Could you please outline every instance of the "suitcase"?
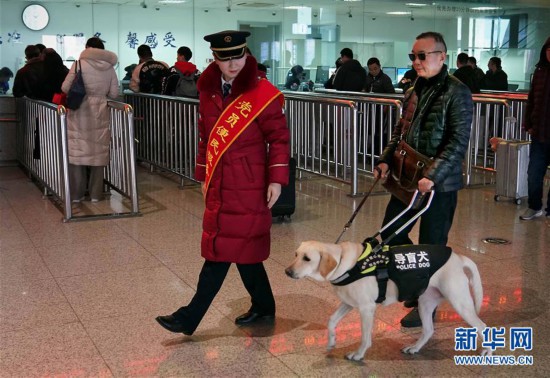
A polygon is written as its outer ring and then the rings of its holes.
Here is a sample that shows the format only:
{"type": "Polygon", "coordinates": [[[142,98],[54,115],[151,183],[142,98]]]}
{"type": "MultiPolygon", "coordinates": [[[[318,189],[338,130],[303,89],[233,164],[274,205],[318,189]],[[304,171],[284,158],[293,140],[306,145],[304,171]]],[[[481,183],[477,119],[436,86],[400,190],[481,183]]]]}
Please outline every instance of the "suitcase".
{"type": "Polygon", "coordinates": [[[530,142],[524,141],[512,141],[504,140],[499,142],[496,155],[496,193],[494,198],[496,202],[502,197],[512,198],[517,205],[521,204],[521,198],[527,197],[528,193],[527,182],[527,172],[529,161],[529,152],[530,142]]]}
{"type": "Polygon", "coordinates": [[[280,221],[284,221],[284,218],[288,216],[289,220],[291,216],[295,211],[296,195],[295,191],[296,169],[296,161],[294,158],[290,158],[289,165],[289,182],[287,186],[283,186],[281,190],[281,194],[277,201],[273,206],[271,210],[272,212],[272,217],[278,217],[280,221]]]}

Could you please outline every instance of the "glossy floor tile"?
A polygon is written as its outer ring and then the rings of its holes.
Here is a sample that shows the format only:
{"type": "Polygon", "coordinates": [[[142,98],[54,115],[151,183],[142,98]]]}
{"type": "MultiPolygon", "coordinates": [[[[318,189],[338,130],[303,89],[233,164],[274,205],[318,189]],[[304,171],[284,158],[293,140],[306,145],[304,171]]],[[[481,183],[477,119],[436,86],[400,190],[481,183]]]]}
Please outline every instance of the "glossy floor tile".
{"type": "MultiPolygon", "coordinates": [[[[354,310],[338,325],[336,348],[327,352],[326,324],[339,303],[329,283],[290,279],[284,273],[301,241],[312,240],[334,242],[362,198],[348,197],[349,186],[306,174],[297,184],[297,209],[291,221],[273,223],[271,257],[265,264],[277,302],[277,320],[246,327],[235,326],[234,319],[250,307],[250,299],[234,266],[209,311],[193,336],[169,333],[154,321],[155,316],[169,314],[192,299],[203,260],[199,254],[203,203],[198,185],[179,186],[179,179],[139,167],[140,217],[68,223],[62,223],[62,214],[18,167],[0,167],[0,377],[393,377],[410,376],[433,377],[546,377],[550,375],[550,293],[547,280],[550,273],[550,220],[544,217],[526,222],[517,219],[525,208],[508,201],[494,202],[494,186],[463,189],[448,243],[456,252],[470,257],[478,266],[485,291],[480,316],[490,327],[532,329],[532,350],[511,349],[509,336],[504,346],[493,353],[502,358],[533,358],[530,366],[467,366],[455,364],[455,356],[477,356],[476,352],[455,350],[456,328],[468,326],[447,302],[442,303],[435,316],[435,334],[418,355],[402,355],[401,348],[416,341],[421,329],[403,329],[399,320],[409,311],[400,304],[376,308],[372,345],[362,362],[347,362],[345,355],[359,347],[361,332],[360,315],[354,310]],[[487,244],[482,240],[489,237],[505,239],[507,244],[487,244]]],[[[359,241],[378,232],[389,197],[377,187],[341,240],[359,241]]],[[[76,213],[121,212],[129,205],[115,192],[104,201],[95,204],[86,201],[74,207],[76,213]]],[[[418,237],[415,228],[410,237],[418,237]]]]}

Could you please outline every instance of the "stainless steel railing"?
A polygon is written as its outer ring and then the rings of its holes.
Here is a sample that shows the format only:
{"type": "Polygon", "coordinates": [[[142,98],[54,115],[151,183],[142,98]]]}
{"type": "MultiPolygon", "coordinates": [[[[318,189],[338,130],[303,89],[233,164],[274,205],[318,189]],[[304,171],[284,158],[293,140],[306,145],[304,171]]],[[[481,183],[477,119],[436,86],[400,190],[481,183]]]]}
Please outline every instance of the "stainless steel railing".
{"type": "Polygon", "coordinates": [[[139,199],[137,185],[135,158],[135,144],[133,108],[127,104],[113,101],[109,101],[111,138],[110,143],[110,161],[105,170],[104,179],[110,187],[131,200],[132,213],[139,213],[139,199]]]}
{"type": "MultiPolygon", "coordinates": [[[[365,93],[328,91],[312,92],[295,92],[285,91],[285,110],[291,134],[291,154],[296,158],[298,169],[347,183],[350,187],[350,195],[357,195],[359,176],[372,176],[373,169],[402,112],[402,94],[384,95],[365,93]]],[[[198,100],[143,94],[126,94],[126,102],[134,105],[136,113],[138,148],[137,157],[151,165],[174,173],[185,179],[194,180],[194,169],[198,139],[196,123],[198,116],[198,100]]],[[[476,184],[472,178],[478,171],[488,172],[492,179],[496,168],[495,155],[490,149],[488,139],[492,137],[523,139],[528,137],[518,124],[518,117],[522,117],[525,96],[514,94],[504,94],[502,98],[495,99],[482,95],[474,95],[474,114],[470,144],[466,158],[465,184],[469,186],[476,184]]]]}
{"type": "MultiPolygon", "coordinates": [[[[490,183],[494,182],[494,175],[496,171],[496,154],[490,149],[489,138],[494,137],[506,139],[530,140],[530,136],[523,129],[525,107],[527,100],[527,93],[493,93],[489,94],[473,94],[474,110],[471,135],[468,152],[465,158],[465,170],[464,181],[466,186],[490,183]],[[480,178],[475,178],[478,172],[489,173],[487,177],[482,174],[480,178]]],[[[359,98],[371,100],[376,97],[381,97],[391,100],[398,101],[403,98],[403,94],[380,94],[357,92],[343,92],[319,89],[315,92],[334,98],[351,99],[355,101],[359,98]]],[[[370,151],[376,151],[372,154],[377,157],[376,146],[369,143],[365,145],[364,140],[361,144],[370,151]]],[[[377,113],[370,110],[362,113],[372,115],[377,113]]],[[[398,114],[394,120],[400,119],[398,114]]],[[[395,122],[388,124],[393,127],[395,122]]]]}
{"type": "Polygon", "coordinates": [[[382,152],[385,145],[391,138],[394,126],[401,115],[402,109],[402,95],[388,95],[368,93],[348,92],[336,92],[332,90],[320,90],[315,93],[322,93],[325,97],[351,100],[355,102],[358,110],[358,144],[359,170],[362,172],[372,173],[376,162],[382,152]]]}
{"type": "Polygon", "coordinates": [[[43,188],[44,196],[51,196],[63,213],[63,221],[85,220],[114,218],[139,215],[138,197],[134,162],[135,158],[133,146],[134,141],[132,108],[127,105],[111,101],[107,102],[110,109],[110,127],[112,136],[110,150],[111,161],[109,166],[105,169],[104,184],[116,190],[131,200],[131,210],[127,212],[120,212],[104,214],[74,215],[71,205],[68,168],[69,162],[67,139],[66,111],[64,107],[41,101],[21,97],[17,102],[17,117],[18,123],[16,139],[18,161],[43,188]]]}
{"type": "Polygon", "coordinates": [[[354,196],[358,194],[358,180],[360,174],[372,174],[375,164],[392,133],[393,126],[401,113],[402,103],[397,99],[355,95],[350,92],[344,97],[338,93],[308,93],[284,92],[286,101],[286,114],[292,138],[292,147],[291,152],[297,159],[297,167],[302,170],[337,179],[350,184],[350,195],[354,196]],[[302,164],[301,157],[305,155],[302,150],[308,151],[308,159],[302,164]]]}
{"type": "Polygon", "coordinates": [[[486,95],[476,95],[473,96],[474,106],[474,113],[468,151],[465,160],[465,185],[469,186],[488,183],[484,176],[482,182],[475,182],[474,178],[476,172],[488,172],[492,174],[489,179],[489,183],[494,182],[496,167],[497,154],[491,150],[489,140],[493,137],[505,139],[526,140],[530,140],[530,136],[525,131],[522,126],[524,106],[525,102],[503,95],[498,98],[493,98],[486,95]]]}
{"type": "Polygon", "coordinates": [[[350,142],[356,140],[357,130],[357,110],[353,101],[324,98],[312,95],[296,93],[285,93],[285,111],[291,136],[291,153],[296,159],[298,169],[352,184],[352,158],[350,142]]]}
{"type": "Polygon", "coordinates": [[[171,172],[181,177],[181,185],[184,186],[184,178],[196,182],[194,173],[198,144],[198,131],[197,127],[198,115],[198,100],[185,98],[136,93],[127,93],[125,97],[125,102],[132,105],[135,117],[137,146],[136,151],[136,158],[149,164],[151,169],[157,168],[171,172]]]}
{"type": "MultiPolygon", "coordinates": [[[[65,109],[46,102],[22,98],[17,100],[16,106],[18,125],[16,130],[17,158],[20,164],[43,186],[44,194],[50,194],[66,205],[67,200],[70,208],[70,199],[66,194],[68,190],[67,161],[66,118],[65,109]]],[[[70,209],[69,214],[65,219],[70,218],[70,209]]]]}

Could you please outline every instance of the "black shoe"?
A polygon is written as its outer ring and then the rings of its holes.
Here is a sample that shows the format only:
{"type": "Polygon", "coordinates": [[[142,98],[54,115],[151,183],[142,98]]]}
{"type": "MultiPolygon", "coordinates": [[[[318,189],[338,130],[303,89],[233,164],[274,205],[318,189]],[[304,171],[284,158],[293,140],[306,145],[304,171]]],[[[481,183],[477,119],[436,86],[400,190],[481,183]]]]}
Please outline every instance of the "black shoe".
{"type": "Polygon", "coordinates": [[[162,327],[171,332],[178,333],[182,333],[186,335],[192,335],[193,332],[186,329],[184,324],[178,320],[172,315],[168,315],[166,316],[159,316],[154,319],[162,326],[162,327]]]}
{"type": "MultiPolygon", "coordinates": [[[[402,318],[400,322],[402,327],[409,328],[420,327],[422,326],[422,322],[420,317],[419,312],[417,307],[416,307],[411,311],[403,318],[402,318]]],[[[436,311],[435,309],[432,315],[432,319],[435,319],[436,311]]]]}
{"type": "Polygon", "coordinates": [[[271,320],[271,322],[274,318],[274,314],[262,314],[254,312],[249,311],[244,314],[241,315],[235,319],[235,324],[240,325],[245,325],[254,323],[258,321],[265,320],[271,320]]]}

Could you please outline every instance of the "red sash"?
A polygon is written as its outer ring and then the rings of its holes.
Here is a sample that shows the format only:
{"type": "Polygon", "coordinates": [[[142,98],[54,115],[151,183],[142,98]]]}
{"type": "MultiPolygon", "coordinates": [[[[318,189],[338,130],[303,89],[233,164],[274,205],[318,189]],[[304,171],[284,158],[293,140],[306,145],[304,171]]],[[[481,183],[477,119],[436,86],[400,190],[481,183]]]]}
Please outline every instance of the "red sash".
{"type": "MultiPolygon", "coordinates": [[[[272,101],[282,94],[281,92],[265,79],[261,79],[255,88],[238,96],[234,101],[229,104],[219,117],[211,131],[209,136],[206,153],[206,172],[205,179],[206,189],[208,188],[213,174],[222,156],[238,137],[272,101]]],[[[282,104],[285,99],[281,99],[282,104]]]]}

